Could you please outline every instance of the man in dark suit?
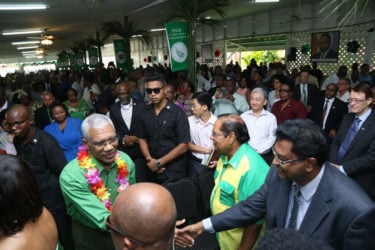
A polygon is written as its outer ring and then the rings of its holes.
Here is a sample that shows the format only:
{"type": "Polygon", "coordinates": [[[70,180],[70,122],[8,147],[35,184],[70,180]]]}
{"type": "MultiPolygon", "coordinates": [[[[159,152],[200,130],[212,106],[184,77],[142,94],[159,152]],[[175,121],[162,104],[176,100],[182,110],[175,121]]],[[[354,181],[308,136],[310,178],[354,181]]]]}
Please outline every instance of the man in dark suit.
{"type": "Polygon", "coordinates": [[[335,83],[331,83],[326,87],[324,95],[318,95],[316,100],[312,104],[312,108],[308,118],[312,120],[321,127],[330,144],[335,135],[344,116],[344,115],[348,113],[348,108],[347,104],[335,97],[338,91],[338,87],[335,83]]]}
{"type": "Polygon", "coordinates": [[[45,126],[49,125],[52,121],[51,115],[50,114],[49,107],[55,102],[55,98],[51,91],[43,91],[42,96],[42,100],[43,106],[39,108],[35,111],[34,120],[36,127],[43,130],[45,126]]]}
{"type": "Polygon", "coordinates": [[[338,58],[338,52],[331,49],[331,36],[327,33],[325,33],[321,35],[319,39],[319,49],[320,51],[312,55],[312,59],[324,59],[322,60],[328,59],[332,59],[337,60],[338,58]]]}
{"type": "Polygon", "coordinates": [[[298,119],[287,121],[279,126],[276,132],[277,139],[273,149],[275,157],[272,166],[264,184],[261,188],[246,200],[219,214],[190,226],[175,231],[176,243],[181,246],[192,245],[192,237],[196,237],[204,231],[212,232],[226,230],[236,227],[243,227],[253,223],[266,215],[267,229],[278,228],[291,228],[321,240],[325,242],[335,249],[373,249],[375,241],[374,235],[375,231],[375,205],[354,181],[342,174],[334,167],[326,162],[328,146],[325,138],[322,134],[320,128],[310,120],[303,120],[298,119]]]}
{"type": "Polygon", "coordinates": [[[144,102],[142,100],[138,101],[134,100],[131,96],[130,88],[129,87],[129,83],[121,82],[116,87],[116,94],[120,101],[113,104],[110,108],[110,117],[114,124],[119,140],[119,150],[120,150],[128,154],[135,163],[136,167],[136,176],[137,182],[144,181],[145,179],[142,175],[143,171],[139,167],[139,162],[143,156],[140,150],[138,137],[136,136],[136,132],[139,126],[140,117],[144,110],[145,106],[144,102]]]}
{"type": "Polygon", "coordinates": [[[373,99],[372,96],[371,87],[366,83],[359,83],[351,90],[349,102],[351,113],[346,115],[343,119],[337,133],[331,145],[329,160],[337,166],[342,171],[358,183],[374,201],[375,199],[375,131],[374,127],[375,121],[375,113],[371,108],[373,99]]]}
{"type": "Polygon", "coordinates": [[[308,83],[309,75],[309,71],[305,68],[303,68],[300,73],[300,80],[298,84],[294,87],[293,95],[294,99],[299,100],[305,105],[308,113],[310,112],[311,108],[311,106],[318,93],[318,89],[317,88],[314,84],[308,83]]]}

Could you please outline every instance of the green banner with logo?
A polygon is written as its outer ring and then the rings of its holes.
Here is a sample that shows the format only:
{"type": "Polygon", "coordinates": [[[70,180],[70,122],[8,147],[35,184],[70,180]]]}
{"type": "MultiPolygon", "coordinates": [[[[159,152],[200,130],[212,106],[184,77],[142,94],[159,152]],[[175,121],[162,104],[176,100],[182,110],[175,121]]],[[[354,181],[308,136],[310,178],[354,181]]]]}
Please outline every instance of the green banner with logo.
{"type": "Polygon", "coordinates": [[[93,48],[89,48],[88,50],[89,60],[89,67],[92,68],[97,68],[98,66],[98,49],[94,47],[93,48]]]}
{"type": "Polygon", "coordinates": [[[116,61],[117,68],[125,70],[125,62],[126,58],[125,53],[125,41],[122,39],[116,39],[113,41],[114,45],[116,61]]]}
{"type": "Polygon", "coordinates": [[[84,64],[84,54],[83,52],[79,52],[75,54],[76,65],[75,66],[76,69],[80,69],[83,68],[84,64]]]}
{"type": "Polygon", "coordinates": [[[171,22],[166,24],[166,30],[169,50],[171,67],[172,72],[184,70],[188,69],[188,54],[187,28],[186,22],[171,22]]]}

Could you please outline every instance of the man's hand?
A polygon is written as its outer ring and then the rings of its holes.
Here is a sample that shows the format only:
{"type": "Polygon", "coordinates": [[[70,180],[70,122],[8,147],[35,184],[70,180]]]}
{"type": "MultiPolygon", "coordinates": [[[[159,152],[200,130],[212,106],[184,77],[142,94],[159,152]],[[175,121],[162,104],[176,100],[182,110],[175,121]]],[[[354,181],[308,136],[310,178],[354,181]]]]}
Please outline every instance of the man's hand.
{"type": "Polygon", "coordinates": [[[306,109],[308,113],[311,111],[312,107],[313,106],[309,105],[305,107],[307,108],[306,109]]]}
{"type": "Polygon", "coordinates": [[[126,146],[130,146],[134,144],[138,143],[138,138],[135,136],[125,135],[123,138],[123,144],[126,146]]]}
{"type": "MultiPolygon", "coordinates": [[[[181,229],[175,228],[175,244],[180,247],[190,247],[195,244],[194,243],[194,239],[204,232],[203,222],[198,222],[198,223],[191,225],[185,227],[181,229]]],[[[186,220],[181,220],[176,222],[176,226],[182,225],[185,221],[186,220]]]]}
{"type": "Polygon", "coordinates": [[[332,129],[331,129],[329,133],[329,137],[333,138],[333,136],[334,138],[336,134],[336,130],[332,129]]]}
{"type": "Polygon", "coordinates": [[[227,99],[231,101],[232,102],[234,102],[235,99],[232,94],[228,93],[227,93],[225,97],[227,99]]]}
{"type": "Polygon", "coordinates": [[[164,166],[158,167],[156,163],[157,161],[156,159],[150,158],[148,159],[147,160],[147,165],[149,169],[153,172],[155,172],[159,174],[164,172],[167,169],[164,166]]]}

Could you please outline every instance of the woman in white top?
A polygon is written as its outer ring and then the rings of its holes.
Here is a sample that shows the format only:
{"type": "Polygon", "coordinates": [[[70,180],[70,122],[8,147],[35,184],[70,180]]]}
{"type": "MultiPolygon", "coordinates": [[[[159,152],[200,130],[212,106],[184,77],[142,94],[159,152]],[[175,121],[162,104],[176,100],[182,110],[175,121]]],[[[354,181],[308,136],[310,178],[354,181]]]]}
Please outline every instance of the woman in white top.
{"type": "Polygon", "coordinates": [[[269,111],[271,111],[272,107],[272,105],[276,102],[280,100],[279,94],[279,90],[281,86],[281,82],[283,82],[285,78],[285,76],[283,75],[274,75],[271,77],[271,81],[273,88],[273,90],[269,92],[268,96],[267,109],[269,111]]]}

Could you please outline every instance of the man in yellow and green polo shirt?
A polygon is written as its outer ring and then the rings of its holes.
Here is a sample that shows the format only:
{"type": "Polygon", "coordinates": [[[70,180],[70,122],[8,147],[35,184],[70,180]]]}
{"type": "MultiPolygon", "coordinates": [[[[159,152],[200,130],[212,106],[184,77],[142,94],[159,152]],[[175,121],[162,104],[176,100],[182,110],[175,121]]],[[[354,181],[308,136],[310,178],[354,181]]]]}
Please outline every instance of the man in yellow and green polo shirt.
{"type": "MultiPolygon", "coordinates": [[[[211,210],[213,215],[220,213],[252,195],[264,182],[266,176],[270,168],[260,155],[248,144],[249,136],[245,123],[238,115],[228,115],[218,118],[214,125],[211,138],[216,149],[221,153],[215,173],[215,185],[211,195],[211,210]]],[[[237,228],[230,230],[217,233],[219,244],[222,250],[243,249],[251,249],[255,242],[260,232],[263,221],[258,222],[245,228],[237,228]]]]}

